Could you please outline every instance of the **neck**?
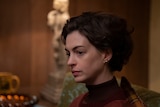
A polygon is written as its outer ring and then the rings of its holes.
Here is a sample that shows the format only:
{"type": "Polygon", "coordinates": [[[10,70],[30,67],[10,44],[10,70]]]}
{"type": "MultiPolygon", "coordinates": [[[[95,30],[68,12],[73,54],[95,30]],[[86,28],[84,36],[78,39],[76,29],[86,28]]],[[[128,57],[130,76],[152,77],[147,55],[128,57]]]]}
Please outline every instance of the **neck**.
{"type": "Polygon", "coordinates": [[[104,71],[100,73],[97,75],[95,75],[97,76],[92,79],[89,80],[91,81],[86,82],[86,85],[97,85],[111,80],[111,78],[112,80],[114,76],[112,72],[104,70],[104,71]]]}

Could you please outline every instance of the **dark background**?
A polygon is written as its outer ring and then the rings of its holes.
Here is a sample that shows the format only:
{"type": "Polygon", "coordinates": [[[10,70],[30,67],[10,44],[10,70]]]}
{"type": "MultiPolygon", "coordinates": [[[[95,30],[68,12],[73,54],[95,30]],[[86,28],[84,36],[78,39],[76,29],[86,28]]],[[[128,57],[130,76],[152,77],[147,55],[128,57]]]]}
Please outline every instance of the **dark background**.
{"type": "MultiPolygon", "coordinates": [[[[47,80],[49,72],[54,72],[53,60],[52,53],[53,52],[51,42],[52,37],[52,33],[47,24],[47,16],[48,12],[52,10],[52,0],[0,0],[0,72],[4,71],[8,71],[19,76],[21,80],[21,87],[28,87],[32,86],[37,87],[43,87],[47,80]]],[[[132,82],[136,84],[141,85],[148,88],[148,69],[149,39],[149,26],[150,0],[70,0],[70,5],[69,10],[70,16],[80,15],[79,14],[84,11],[103,11],[116,14],[122,17],[126,18],[130,25],[135,26],[135,32],[133,33],[134,45],[134,51],[130,60],[127,66],[125,66],[122,72],[117,76],[124,75],[132,82]]]]}

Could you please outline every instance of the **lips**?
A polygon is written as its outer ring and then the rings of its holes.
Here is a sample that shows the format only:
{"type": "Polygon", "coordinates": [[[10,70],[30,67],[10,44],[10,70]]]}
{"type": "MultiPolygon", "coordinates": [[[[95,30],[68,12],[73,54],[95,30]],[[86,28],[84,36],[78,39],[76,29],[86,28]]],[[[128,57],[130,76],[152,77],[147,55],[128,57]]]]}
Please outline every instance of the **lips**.
{"type": "Polygon", "coordinates": [[[73,76],[76,77],[80,75],[80,71],[72,71],[73,76]]]}

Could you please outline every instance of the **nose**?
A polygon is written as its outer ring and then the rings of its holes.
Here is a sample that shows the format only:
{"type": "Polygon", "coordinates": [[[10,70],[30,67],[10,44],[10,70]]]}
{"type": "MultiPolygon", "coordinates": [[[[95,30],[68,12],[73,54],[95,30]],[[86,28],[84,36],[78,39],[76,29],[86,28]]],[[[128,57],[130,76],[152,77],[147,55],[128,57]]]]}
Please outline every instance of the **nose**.
{"type": "Polygon", "coordinates": [[[67,65],[72,67],[73,66],[76,64],[76,61],[74,56],[72,55],[70,55],[67,62],[67,65]]]}

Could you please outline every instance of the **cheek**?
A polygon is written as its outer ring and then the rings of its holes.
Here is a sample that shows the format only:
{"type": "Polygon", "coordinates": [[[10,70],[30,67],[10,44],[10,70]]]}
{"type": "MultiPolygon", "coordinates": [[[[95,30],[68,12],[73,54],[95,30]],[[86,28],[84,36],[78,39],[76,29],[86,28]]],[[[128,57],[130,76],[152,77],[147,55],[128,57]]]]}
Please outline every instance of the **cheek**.
{"type": "Polygon", "coordinates": [[[100,56],[96,55],[88,55],[86,59],[85,57],[85,59],[81,64],[82,67],[83,65],[83,70],[87,72],[93,72],[101,69],[103,64],[102,59],[100,56]]]}

